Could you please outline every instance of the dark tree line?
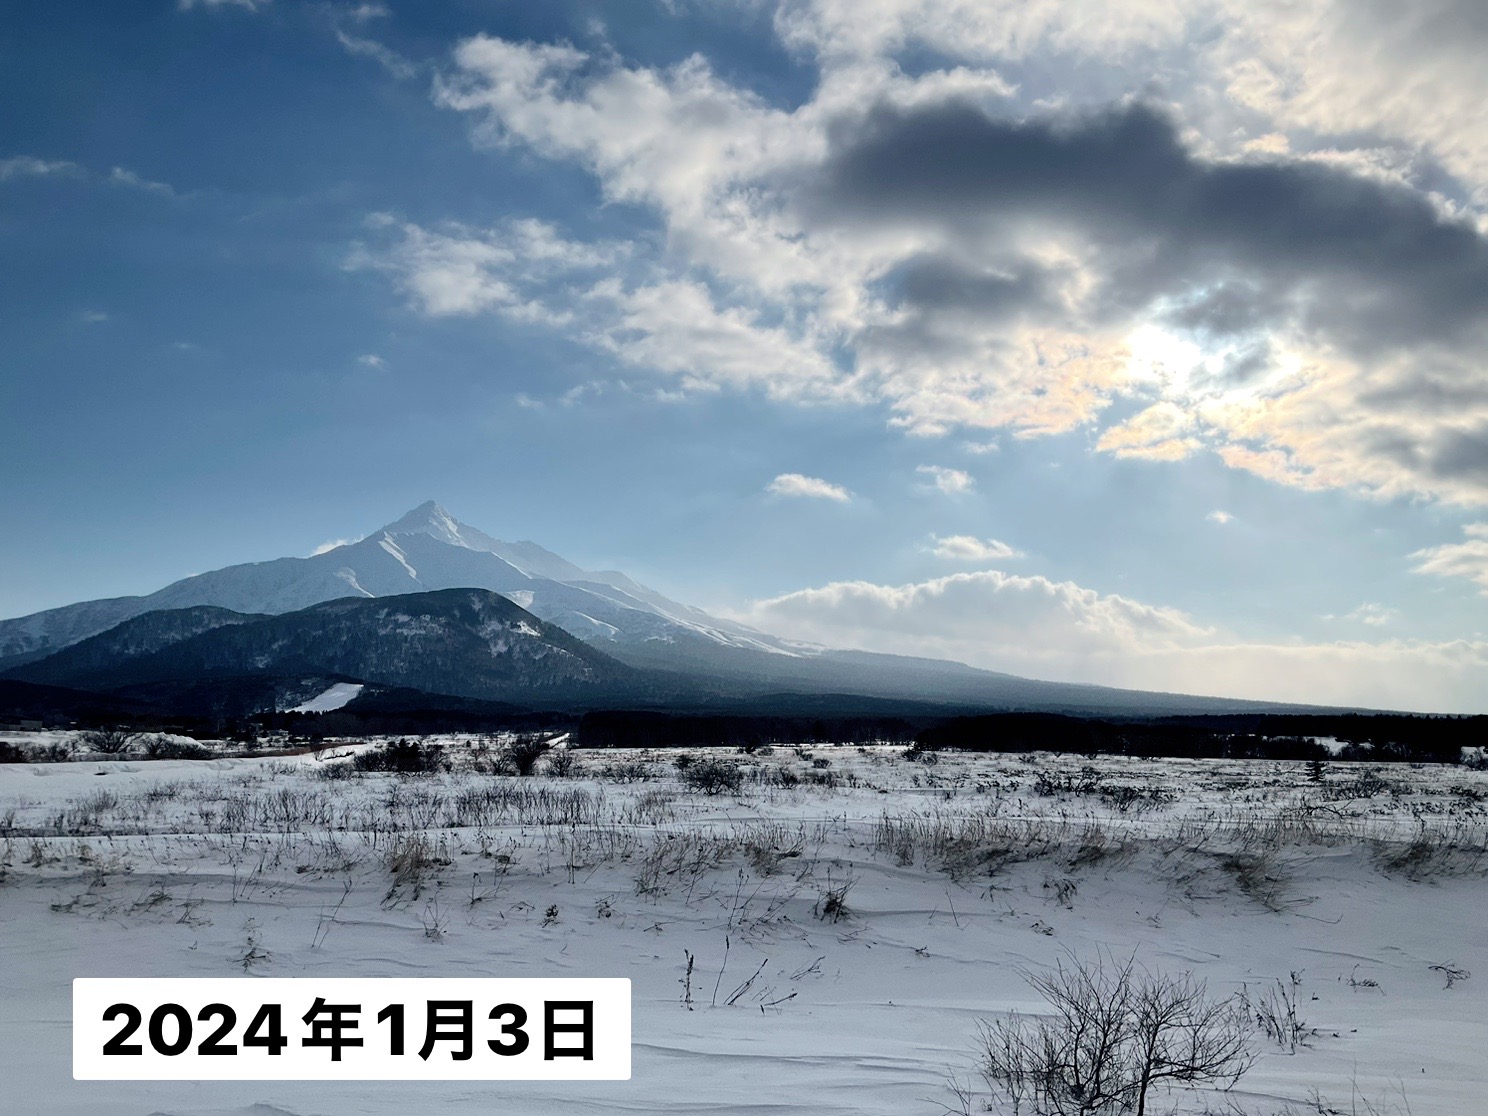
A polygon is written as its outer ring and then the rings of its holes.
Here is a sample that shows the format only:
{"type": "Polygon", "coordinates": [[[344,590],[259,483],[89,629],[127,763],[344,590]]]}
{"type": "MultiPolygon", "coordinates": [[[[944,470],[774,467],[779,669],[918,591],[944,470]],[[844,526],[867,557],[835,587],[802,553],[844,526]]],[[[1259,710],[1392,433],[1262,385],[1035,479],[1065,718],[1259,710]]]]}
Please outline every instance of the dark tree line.
{"type": "Polygon", "coordinates": [[[891,717],[782,717],[739,715],[681,715],[643,711],[598,711],[585,714],[578,725],[576,741],[580,748],[704,747],[716,746],[754,747],[772,744],[853,743],[873,740],[908,743],[914,739],[914,726],[907,719],[891,717]]]}
{"type": "Polygon", "coordinates": [[[1052,714],[1005,713],[954,718],[921,731],[915,740],[922,749],[1013,752],[1054,751],[1088,755],[1108,754],[1147,757],[1311,760],[1315,759],[1366,760],[1377,762],[1459,762],[1464,747],[1488,743],[1488,717],[1456,718],[1395,715],[1282,715],[1176,718],[1122,721],[1097,720],[1052,714]],[[1315,740],[1329,736],[1345,743],[1336,756],[1315,740]]]}

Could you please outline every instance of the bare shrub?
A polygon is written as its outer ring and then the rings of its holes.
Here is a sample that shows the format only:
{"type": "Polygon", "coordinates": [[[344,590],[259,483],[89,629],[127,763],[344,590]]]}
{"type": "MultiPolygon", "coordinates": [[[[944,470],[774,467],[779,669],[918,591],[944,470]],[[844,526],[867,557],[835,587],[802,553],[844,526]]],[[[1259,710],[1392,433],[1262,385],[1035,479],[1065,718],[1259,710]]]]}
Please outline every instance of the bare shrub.
{"type": "Polygon", "coordinates": [[[141,734],[119,728],[86,730],[78,734],[77,740],[80,745],[90,751],[109,755],[120,754],[130,750],[136,740],[141,734]]]}
{"type": "Polygon", "coordinates": [[[452,862],[442,843],[437,848],[425,834],[410,834],[397,837],[384,853],[384,863],[392,879],[384,903],[391,903],[405,896],[410,900],[417,899],[428,884],[441,868],[448,867],[452,862]]]}
{"type": "Polygon", "coordinates": [[[577,755],[569,748],[553,748],[548,752],[547,770],[550,775],[560,778],[568,778],[577,775],[579,767],[577,755]]]}
{"type": "Polygon", "coordinates": [[[600,779],[624,784],[648,781],[655,777],[651,765],[642,760],[624,760],[605,765],[597,773],[600,779]]]}
{"type": "Polygon", "coordinates": [[[150,758],[159,760],[178,759],[209,759],[213,756],[210,750],[191,740],[177,740],[162,734],[157,734],[143,738],[143,744],[146,755],[150,758]]]}
{"type": "Polygon", "coordinates": [[[1366,768],[1353,778],[1324,783],[1324,797],[1332,801],[1359,799],[1370,799],[1387,794],[1399,795],[1405,793],[1408,788],[1403,784],[1382,778],[1379,768],[1366,768]]]}
{"type": "Polygon", "coordinates": [[[1188,973],[1175,977],[1139,968],[1133,959],[1120,964],[1098,957],[1092,961],[1071,960],[1041,974],[1025,974],[1027,981],[1048,1001],[1050,1015],[1029,1018],[1013,1013],[1005,1020],[982,1024],[980,1069],[986,1082],[1014,1113],[1026,1110],[1037,1116],[1146,1116],[1149,1100],[1177,1089],[1219,1084],[1227,1088],[1249,1069],[1252,1061],[1245,1017],[1234,1002],[1210,1000],[1205,985],[1188,973]]]}
{"type": "Polygon", "coordinates": [[[552,749],[548,739],[532,736],[520,736],[501,747],[498,763],[503,767],[509,769],[511,773],[521,777],[529,777],[535,774],[538,762],[552,749]]]}
{"type": "Polygon", "coordinates": [[[1252,1002],[1247,993],[1242,993],[1241,1002],[1254,1017],[1257,1026],[1270,1038],[1290,1054],[1295,1054],[1298,1047],[1307,1045],[1310,1038],[1316,1035],[1316,1029],[1309,1026],[1299,1013],[1301,975],[1295,971],[1289,974],[1289,983],[1277,979],[1264,995],[1252,1002]]]}
{"type": "Polygon", "coordinates": [[[709,796],[715,796],[724,792],[737,793],[742,787],[742,769],[736,764],[713,760],[705,760],[692,765],[681,773],[683,782],[709,796]]]}
{"type": "Polygon", "coordinates": [[[847,896],[856,881],[855,877],[849,876],[843,881],[833,881],[829,876],[827,885],[821,889],[818,901],[814,908],[814,914],[823,921],[837,922],[848,915],[847,896]]]}
{"type": "Polygon", "coordinates": [[[9,741],[0,741],[0,763],[27,763],[29,758],[25,750],[9,741]]]}

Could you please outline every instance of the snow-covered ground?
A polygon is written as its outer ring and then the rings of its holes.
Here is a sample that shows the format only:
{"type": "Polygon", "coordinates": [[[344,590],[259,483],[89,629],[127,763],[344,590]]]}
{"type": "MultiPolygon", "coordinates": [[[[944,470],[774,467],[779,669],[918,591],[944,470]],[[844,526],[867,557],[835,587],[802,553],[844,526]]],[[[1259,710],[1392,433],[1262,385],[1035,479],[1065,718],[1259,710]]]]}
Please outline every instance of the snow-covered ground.
{"type": "Polygon", "coordinates": [[[1267,996],[1278,980],[1295,997],[1307,1040],[1293,1050],[1255,1030],[1256,1063],[1228,1097],[1174,1098],[1180,1112],[1319,1113],[1481,1114],[1488,1021],[1481,984],[1488,979],[1488,775],[1459,768],[1331,764],[1316,782],[1305,764],[946,754],[926,765],[889,746],[776,749],[766,755],[712,754],[746,769],[739,792],[709,795],[680,779],[674,753],[580,752],[569,778],[483,775],[486,743],[448,738],[457,771],[427,776],[331,773],[364,743],[291,758],[0,765],[0,1058],[7,1113],[246,1114],[487,1113],[933,1114],[960,1107],[947,1078],[974,1083],[978,1021],[1042,1006],[1019,973],[1103,950],[1167,973],[1194,972],[1215,996],[1267,996]],[[70,981],[77,976],[246,976],[624,976],[634,983],[634,1076],[628,1083],[74,1083],[70,1080],[70,981]],[[841,918],[825,917],[832,893],[845,895],[841,918]]]}

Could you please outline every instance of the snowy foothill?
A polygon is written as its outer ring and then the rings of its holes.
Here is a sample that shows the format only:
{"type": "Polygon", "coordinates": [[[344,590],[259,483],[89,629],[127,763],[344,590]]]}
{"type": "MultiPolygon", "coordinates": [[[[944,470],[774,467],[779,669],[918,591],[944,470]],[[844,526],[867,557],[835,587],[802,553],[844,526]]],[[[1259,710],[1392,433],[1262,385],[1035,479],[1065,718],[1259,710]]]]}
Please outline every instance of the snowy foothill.
{"type": "MultiPolygon", "coordinates": [[[[892,1114],[1011,1111],[979,1073],[982,1024],[1048,1010],[1025,976],[1101,956],[1204,982],[1208,996],[1240,1006],[1254,1063],[1231,1091],[1163,1094],[1161,1112],[1310,1116],[1330,1112],[1463,1116],[1482,1111],[1482,1054],[1488,1043],[1481,984],[1488,976],[1488,774],[1463,767],[910,752],[890,745],[667,751],[549,749],[528,778],[510,774],[516,739],[457,736],[404,748],[432,772],[371,770],[388,741],[346,741],[295,755],[150,760],[138,755],[0,766],[1,1047],[9,1074],[6,1112],[339,1115],[414,1112],[892,1114]],[[102,1083],[71,1080],[68,989],[76,976],[629,976],[633,989],[633,1079],[622,1083],[102,1083]]],[[[57,741],[42,734],[6,734],[29,749],[57,741]]]]}
{"type": "Polygon", "coordinates": [[[324,691],[313,698],[288,710],[292,713],[318,713],[334,711],[343,707],[360,695],[365,687],[359,683],[335,683],[324,691]]]}

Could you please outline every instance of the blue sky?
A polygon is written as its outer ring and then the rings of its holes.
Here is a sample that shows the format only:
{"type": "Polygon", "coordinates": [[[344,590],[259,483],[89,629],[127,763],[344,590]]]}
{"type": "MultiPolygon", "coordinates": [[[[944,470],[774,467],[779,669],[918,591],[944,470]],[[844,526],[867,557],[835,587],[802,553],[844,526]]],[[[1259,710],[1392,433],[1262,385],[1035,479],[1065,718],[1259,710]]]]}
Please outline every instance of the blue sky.
{"type": "Polygon", "coordinates": [[[1246,696],[1484,711],[1488,681],[1488,131],[1487,20],[1470,0],[1417,5],[1125,0],[1101,8],[1052,0],[741,0],[737,3],[302,3],[291,0],[58,2],[0,14],[0,328],[6,341],[1,376],[0,616],[155,588],[186,574],[359,537],[430,497],[499,538],[530,538],[590,568],[618,567],[671,595],[785,634],[836,645],[946,656],[1031,676],[1246,696]]]}

